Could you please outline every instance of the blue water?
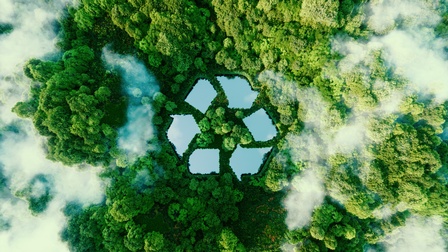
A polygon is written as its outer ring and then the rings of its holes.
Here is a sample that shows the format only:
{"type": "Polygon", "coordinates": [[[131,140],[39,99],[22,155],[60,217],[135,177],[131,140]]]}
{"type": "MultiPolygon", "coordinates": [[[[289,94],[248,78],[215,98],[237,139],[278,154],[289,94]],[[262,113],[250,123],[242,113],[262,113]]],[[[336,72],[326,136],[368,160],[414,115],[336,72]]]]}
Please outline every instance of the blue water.
{"type": "Polygon", "coordinates": [[[220,76],[216,78],[220,83],[225,92],[228,99],[230,108],[251,108],[252,104],[256,98],[258,93],[252,90],[249,83],[246,79],[239,77],[229,78],[224,76],[220,76]]]}
{"type": "Polygon", "coordinates": [[[205,113],[207,109],[211,104],[211,103],[215,97],[216,97],[217,93],[211,84],[208,80],[200,79],[194,86],[192,90],[189,94],[186,99],[186,101],[194,107],[201,111],[203,113],[205,113]]]}
{"type": "Polygon", "coordinates": [[[173,118],[174,119],[168,130],[168,139],[172,142],[175,147],[176,151],[181,157],[185,151],[188,147],[189,144],[195,135],[200,132],[195,120],[191,115],[174,115],[173,118]]]}
{"type": "Polygon", "coordinates": [[[245,148],[238,146],[232,155],[230,159],[230,165],[238,178],[241,178],[241,174],[253,174],[257,173],[262,164],[263,159],[264,155],[270,151],[271,147],[255,149],[253,148],[245,148]]]}
{"type": "Polygon", "coordinates": [[[257,141],[266,141],[272,139],[277,133],[277,131],[272,121],[264,109],[260,109],[251,115],[243,119],[243,121],[246,125],[252,134],[256,142],[257,141]]]}
{"type": "Polygon", "coordinates": [[[204,174],[208,174],[212,172],[220,173],[219,172],[219,150],[217,149],[196,149],[192,154],[190,157],[189,164],[189,168],[191,173],[196,174],[194,173],[204,174]]]}

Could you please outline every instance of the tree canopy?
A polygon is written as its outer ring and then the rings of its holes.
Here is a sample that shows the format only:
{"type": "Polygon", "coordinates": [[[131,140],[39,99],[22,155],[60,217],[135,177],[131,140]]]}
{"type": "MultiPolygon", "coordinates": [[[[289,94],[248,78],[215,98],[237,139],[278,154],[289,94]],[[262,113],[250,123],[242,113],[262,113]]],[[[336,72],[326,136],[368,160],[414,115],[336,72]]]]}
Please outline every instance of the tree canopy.
{"type": "MultiPolygon", "coordinates": [[[[58,45],[61,53],[46,60],[30,59],[22,70],[31,81],[28,99],[17,103],[12,110],[19,116],[31,119],[39,134],[46,137],[48,158],[69,165],[88,163],[103,166],[102,178],[107,181],[106,198],[101,204],[83,207],[73,201],[63,209],[69,221],[61,236],[72,251],[279,251],[286,243],[298,251],[362,251],[370,248],[382,251],[384,238],[398,227],[403,226],[410,215],[441,216],[447,223],[448,213],[446,207],[448,196],[447,178],[448,142],[446,135],[447,103],[435,100],[435,95],[419,96],[418,92],[406,90],[407,80],[388,62],[383,49],[370,50],[360,62],[349,62],[337,48],[342,41],[361,38],[358,47],[367,46],[363,40],[375,34],[363,21],[367,1],[355,0],[265,0],[257,1],[235,0],[218,1],[170,0],[81,0],[77,7],[69,7],[61,23],[58,45]],[[161,88],[151,97],[141,97],[141,103],[149,108],[155,128],[154,137],[144,144],[149,150],[132,161],[117,146],[118,130],[132,119],[125,117],[130,97],[123,93],[124,74],[107,67],[102,55],[105,46],[114,52],[136,56],[154,75],[161,88]],[[274,147],[258,174],[238,179],[232,171],[228,159],[237,145],[263,147],[268,144],[255,141],[249,130],[243,126],[242,119],[264,106],[280,132],[269,144],[274,147]],[[226,109],[226,98],[218,84],[214,84],[218,95],[204,115],[183,100],[198,78],[215,80],[217,75],[244,75],[259,93],[252,109],[226,109]],[[168,140],[166,133],[173,114],[192,114],[201,132],[192,141],[194,148],[221,148],[219,173],[193,176],[188,169],[188,149],[185,157],[178,157],[168,140]],[[324,190],[323,203],[311,209],[309,224],[288,230],[285,199],[294,189],[294,182],[307,170],[315,170],[324,190]],[[389,103],[400,93],[392,112],[385,112],[389,103]],[[384,218],[383,210],[390,210],[391,214],[384,218]]],[[[27,201],[33,214],[43,212],[52,198],[51,179],[40,175],[16,195],[27,201]],[[33,188],[39,184],[43,189],[40,194],[33,194],[33,188]]],[[[445,39],[447,18],[446,12],[433,33],[445,39]]],[[[0,35],[13,31],[14,27],[0,23],[0,35]]]]}

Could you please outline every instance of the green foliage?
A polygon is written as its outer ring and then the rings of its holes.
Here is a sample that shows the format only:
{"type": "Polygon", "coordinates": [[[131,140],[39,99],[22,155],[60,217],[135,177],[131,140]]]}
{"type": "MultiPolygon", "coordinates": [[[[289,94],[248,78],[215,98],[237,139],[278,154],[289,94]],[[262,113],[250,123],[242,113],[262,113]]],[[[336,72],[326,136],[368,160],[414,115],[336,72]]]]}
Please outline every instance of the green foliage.
{"type": "Polygon", "coordinates": [[[221,233],[219,243],[220,251],[224,252],[239,251],[239,252],[246,251],[244,247],[245,246],[240,243],[239,243],[238,239],[235,235],[230,229],[226,228],[221,231],[221,233]]]}
{"type": "Polygon", "coordinates": [[[24,66],[25,75],[42,84],[28,102],[18,102],[12,110],[20,116],[32,118],[35,126],[41,134],[49,137],[49,158],[71,165],[77,163],[85,162],[95,164],[107,162],[110,157],[107,151],[115,146],[115,134],[113,128],[107,123],[109,114],[109,106],[113,106],[114,100],[118,95],[110,90],[115,87],[115,82],[119,79],[110,76],[102,67],[95,58],[92,49],[85,45],[65,52],[60,62],[45,62],[38,60],[31,60],[24,66]]]}
{"type": "Polygon", "coordinates": [[[150,232],[145,235],[144,242],[144,248],[145,252],[152,251],[162,251],[164,247],[164,239],[163,235],[157,232],[150,232]]]}
{"type": "Polygon", "coordinates": [[[44,175],[40,174],[32,178],[28,186],[23,189],[16,192],[15,195],[16,197],[23,198],[28,202],[28,207],[31,212],[36,215],[45,211],[49,203],[53,198],[53,192],[51,191],[52,185],[53,187],[51,180],[44,175]]]}
{"type": "MultiPolygon", "coordinates": [[[[388,117],[368,119],[366,136],[372,143],[363,151],[319,157],[319,165],[326,166],[327,178],[324,182],[329,196],[323,205],[314,210],[310,226],[288,232],[284,223],[286,211],[281,205],[288,182],[307,164],[286,158],[280,159],[285,142],[280,142],[273,151],[281,152],[258,175],[239,182],[230,172],[228,161],[222,161],[220,173],[212,176],[193,176],[187,171],[186,160],[178,158],[164,137],[168,114],[185,112],[186,103],[180,102],[193,79],[210,77],[216,74],[246,74],[254,78],[254,87],[259,88],[261,94],[254,104],[256,108],[268,105],[272,117],[284,136],[291,131],[298,133],[304,128],[304,121],[310,116],[317,120],[317,115],[305,115],[302,90],[312,87],[323,101],[312,101],[319,105],[328,103],[327,116],[318,121],[338,128],[358,111],[374,111],[383,100],[404,86],[405,81],[395,77],[392,69],[388,67],[380,50],[372,52],[365,62],[361,62],[348,71],[340,71],[338,63],[341,57],[331,50],[333,34],[368,37],[364,25],[364,1],[341,0],[261,1],[232,0],[226,1],[82,0],[76,9],[70,9],[61,24],[63,31],[60,35],[61,59],[55,61],[29,60],[23,71],[32,81],[29,100],[18,102],[12,110],[20,116],[31,119],[39,133],[48,138],[48,157],[66,164],[87,163],[108,165],[113,157],[120,169],[108,167],[102,176],[109,181],[105,201],[101,204],[84,208],[72,203],[65,208],[68,222],[62,237],[73,251],[274,251],[287,241],[301,251],[361,251],[380,242],[382,237],[404,223],[409,214],[447,216],[446,201],[448,194],[446,183],[448,144],[441,136],[446,125],[446,104],[436,104],[428,99],[409,95],[400,105],[399,112],[388,117]],[[126,156],[116,149],[116,129],[125,123],[127,99],[121,95],[120,76],[105,70],[100,55],[104,45],[109,45],[117,52],[131,54],[144,60],[161,84],[161,92],[142,99],[142,104],[153,104],[159,147],[131,165],[126,156]],[[398,210],[387,220],[377,220],[372,217],[384,206],[398,210]],[[272,70],[280,75],[263,78],[263,70],[272,70]]],[[[220,147],[225,150],[220,156],[229,157],[237,145],[258,146],[247,128],[243,126],[242,119],[253,110],[225,110],[226,101],[217,99],[206,114],[193,114],[202,133],[195,139],[199,148],[220,147]]],[[[44,211],[53,196],[47,186],[41,195],[34,195],[30,185],[16,194],[28,201],[30,209],[37,214],[44,211]]],[[[446,14],[435,31],[442,39],[447,35],[446,14]]],[[[14,27],[0,23],[0,35],[11,32],[14,27]]],[[[326,141],[323,135],[318,140],[326,141]]]]}
{"type": "Polygon", "coordinates": [[[287,233],[286,237],[291,244],[300,244],[306,248],[305,251],[325,251],[329,250],[344,251],[362,251],[366,243],[374,244],[377,241],[372,241],[372,237],[378,237],[379,234],[375,233],[376,229],[373,228],[375,224],[373,219],[368,219],[362,220],[354,216],[330,202],[327,202],[314,210],[312,218],[311,226],[307,228],[294,230],[287,233]]]}
{"type": "Polygon", "coordinates": [[[5,34],[11,33],[12,32],[14,28],[12,24],[6,23],[0,23],[0,35],[5,34]]]}
{"type": "Polygon", "coordinates": [[[330,28],[334,28],[338,26],[337,19],[339,5],[339,1],[335,1],[333,0],[329,1],[321,0],[303,0],[302,2],[300,14],[302,24],[308,25],[316,29],[321,28],[327,29],[330,28]]]}
{"type": "Polygon", "coordinates": [[[12,112],[16,113],[19,117],[24,118],[28,118],[33,116],[36,111],[36,107],[34,103],[30,101],[27,102],[19,102],[12,108],[12,112]]]}
{"type": "Polygon", "coordinates": [[[422,126],[415,128],[408,124],[396,123],[391,134],[387,140],[375,148],[374,152],[376,159],[371,168],[372,171],[367,178],[366,184],[368,188],[381,196],[383,201],[391,203],[392,205],[405,204],[409,208],[420,214],[443,214],[445,210],[436,206],[440,206],[438,202],[437,198],[444,194],[446,190],[439,191],[434,189],[439,187],[439,178],[434,174],[442,167],[440,156],[436,150],[441,143],[440,139],[434,136],[434,129],[428,126],[422,126]]]}

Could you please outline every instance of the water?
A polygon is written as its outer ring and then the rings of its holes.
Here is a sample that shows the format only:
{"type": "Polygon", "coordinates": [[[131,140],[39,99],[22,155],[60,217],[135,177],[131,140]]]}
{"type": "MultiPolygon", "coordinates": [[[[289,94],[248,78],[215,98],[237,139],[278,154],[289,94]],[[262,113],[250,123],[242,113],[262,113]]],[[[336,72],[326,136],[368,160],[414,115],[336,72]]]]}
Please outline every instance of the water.
{"type": "Polygon", "coordinates": [[[219,150],[217,149],[196,149],[192,154],[190,157],[189,164],[189,168],[191,173],[196,174],[194,173],[204,174],[208,174],[214,172],[219,173],[219,150]]]}
{"type": "Polygon", "coordinates": [[[211,103],[215,97],[216,97],[217,93],[211,84],[208,80],[200,79],[194,86],[192,90],[189,94],[186,99],[186,101],[194,107],[201,111],[203,113],[205,113],[207,109],[211,104],[211,103]]]}
{"type": "MultiPolygon", "coordinates": [[[[228,100],[230,108],[237,108],[246,109],[251,108],[257,96],[257,92],[252,90],[247,80],[241,77],[230,78],[223,76],[216,77],[225,92],[228,100]]],[[[261,167],[264,155],[271,150],[271,147],[267,148],[243,148],[239,145],[231,156],[230,165],[235,172],[236,176],[240,178],[242,174],[253,174],[258,173],[260,167],[261,167]]],[[[198,126],[192,116],[184,116],[176,115],[172,124],[168,131],[168,137],[175,146],[178,154],[182,156],[193,138],[199,131],[198,126]]],[[[194,174],[209,174],[213,172],[219,173],[219,149],[196,149],[190,157],[189,162],[190,172],[194,174]]],[[[266,141],[271,139],[278,133],[270,118],[264,109],[260,109],[251,115],[243,119],[248,128],[256,141],[266,141]]],[[[213,100],[218,94],[209,81],[201,79],[195,85],[186,99],[187,102],[202,112],[205,113],[213,100]]]]}
{"type": "Polygon", "coordinates": [[[228,99],[230,108],[250,108],[257,96],[257,92],[253,91],[250,86],[249,82],[245,79],[241,77],[228,78],[224,76],[220,76],[216,78],[220,83],[225,92],[228,99]]]}
{"type": "Polygon", "coordinates": [[[195,120],[191,115],[173,115],[173,121],[171,125],[168,130],[168,138],[175,147],[176,151],[181,157],[185,151],[188,147],[189,144],[195,135],[200,132],[195,120]]]}
{"type": "Polygon", "coordinates": [[[256,142],[257,141],[266,141],[272,139],[277,133],[277,131],[270,117],[269,117],[264,109],[260,109],[251,115],[243,119],[244,122],[252,134],[256,142]]]}
{"type": "Polygon", "coordinates": [[[241,174],[253,174],[258,173],[260,167],[261,167],[264,155],[270,151],[271,147],[254,149],[255,148],[243,148],[240,146],[238,146],[232,155],[230,159],[230,165],[238,178],[241,178],[241,174]]]}

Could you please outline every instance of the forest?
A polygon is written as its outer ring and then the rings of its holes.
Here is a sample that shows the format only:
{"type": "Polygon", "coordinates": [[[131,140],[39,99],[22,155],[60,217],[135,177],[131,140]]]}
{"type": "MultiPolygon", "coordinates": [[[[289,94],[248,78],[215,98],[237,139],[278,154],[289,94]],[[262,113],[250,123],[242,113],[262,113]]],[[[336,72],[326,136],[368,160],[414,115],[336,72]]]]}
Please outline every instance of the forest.
{"type": "MultiPolygon", "coordinates": [[[[390,237],[412,223],[438,223],[437,236],[443,241],[441,246],[428,251],[446,251],[448,240],[448,103],[447,80],[442,73],[448,65],[448,3],[444,1],[407,1],[408,10],[395,1],[339,0],[225,0],[80,0],[77,5],[67,5],[62,19],[58,21],[56,46],[61,53],[45,58],[29,58],[22,71],[30,81],[28,96],[15,104],[12,110],[17,116],[31,120],[38,133],[46,138],[46,158],[70,166],[85,164],[102,167],[100,177],[107,184],[104,201],[87,206],[75,201],[67,203],[62,210],[68,221],[59,236],[72,251],[392,251],[390,237]],[[258,95],[250,109],[240,110],[230,108],[216,78],[222,76],[244,76],[258,95]],[[272,147],[258,173],[237,178],[228,161],[238,144],[251,147],[272,147]],[[144,88],[133,88],[133,96],[127,93],[127,68],[113,67],[105,55],[106,49],[114,54],[132,56],[154,79],[150,92],[145,93],[144,88]],[[184,156],[179,156],[166,136],[173,115],[192,115],[201,131],[190,144],[184,156]],[[265,142],[256,142],[241,119],[263,107],[279,131],[274,138],[265,142]],[[190,173],[188,158],[196,148],[220,148],[220,168],[218,173],[199,175],[190,173]],[[219,93],[205,114],[185,102],[185,98],[199,79],[208,79],[219,93]],[[128,130],[139,132],[147,128],[152,132],[140,151],[134,152],[119,141],[128,130]],[[145,108],[147,120],[136,128],[129,127],[137,107],[145,108]],[[441,66],[425,65],[424,57],[434,57],[441,66]],[[416,42],[400,42],[401,38],[416,42]]],[[[39,217],[52,200],[52,180],[40,174],[25,188],[15,194],[29,203],[29,211],[39,217]],[[37,196],[32,190],[41,185],[43,192],[37,196]]],[[[14,31],[14,26],[0,23],[0,35],[14,31]]],[[[5,180],[0,169],[0,181],[5,180]]]]}

